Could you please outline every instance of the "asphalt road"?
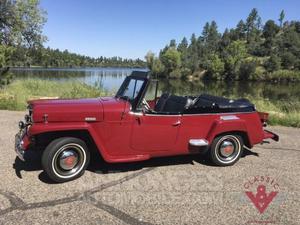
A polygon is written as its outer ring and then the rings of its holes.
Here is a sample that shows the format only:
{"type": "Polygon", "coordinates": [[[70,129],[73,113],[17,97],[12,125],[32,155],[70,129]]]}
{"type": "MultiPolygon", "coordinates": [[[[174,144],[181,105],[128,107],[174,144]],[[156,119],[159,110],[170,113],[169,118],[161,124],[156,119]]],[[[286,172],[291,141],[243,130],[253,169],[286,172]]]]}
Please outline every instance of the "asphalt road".
{"type": "Polygon", "coordinates": [[[53,184],[42,171],[38,163],[23,163],[17,159],[14,150],[14,135],[17,131],[17,122],[25,116],[23,112],[0,111],[0,127],[1,131],[0,140],[0,224],[152,224],[274,224],[288,224],[293,225],[300,224],[300,129],[280,127],[270,127],[270,130],[279,134],[280,142],[257,146],[250,151],[246,150],[244,155],[236,165],[224,168],[211,166],[202,156],[188,156],[161,158],[139,163],[119,164],[109,165],[95,159],[84,176],[71,182],[60,184],[53,184]],[[258,186],[266,188],[265,192],[256,194],[258,186]],[[256,208],[249,195],[258,203],[256,208]],[[259,202],[259,196],[264,200],[259,202]],[[258,209],[263,210],[261,214],[258,209]]]}

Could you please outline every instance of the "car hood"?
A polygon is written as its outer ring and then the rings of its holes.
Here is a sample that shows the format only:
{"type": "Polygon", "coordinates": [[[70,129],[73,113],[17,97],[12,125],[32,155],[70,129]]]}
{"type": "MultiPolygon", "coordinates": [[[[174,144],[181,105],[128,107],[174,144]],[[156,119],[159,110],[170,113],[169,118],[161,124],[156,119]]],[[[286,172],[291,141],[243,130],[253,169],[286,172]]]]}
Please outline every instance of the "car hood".
{"type": "Polygon", "coordinates": [[[88,99],[57,99],[37,100],[33,100],[28,102],[29,106],[32,110],[33,113],[32,118],[34,122],[71,122],[94,121],[103,121],[103,109],[102,100],[99,98],[90,98],[88,99]]]}

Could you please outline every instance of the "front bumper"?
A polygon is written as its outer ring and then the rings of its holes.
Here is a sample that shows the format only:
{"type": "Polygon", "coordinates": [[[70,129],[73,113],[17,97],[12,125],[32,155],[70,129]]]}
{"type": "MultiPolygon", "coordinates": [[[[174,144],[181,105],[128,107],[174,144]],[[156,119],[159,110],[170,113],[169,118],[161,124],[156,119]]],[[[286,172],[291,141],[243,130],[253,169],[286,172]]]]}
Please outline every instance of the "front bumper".
{"type": "Polygon", "coordinates": [[[15,151],[17,155],[20,160],[25,161],[25,152],[28,151],[29,148],[31,143],[28,133],[28,126],[26,126],[18,132],[15,136],[15,151]]]}
{"type": "Polygon", "coordinates": [[[24,135],[21,131],[15,135],[15,151],[17,155],[20,160],[25,161],[24,157],[25,151],[25,149],[23,147],[24,143],[23,139],[24,137],[24,135]]]}

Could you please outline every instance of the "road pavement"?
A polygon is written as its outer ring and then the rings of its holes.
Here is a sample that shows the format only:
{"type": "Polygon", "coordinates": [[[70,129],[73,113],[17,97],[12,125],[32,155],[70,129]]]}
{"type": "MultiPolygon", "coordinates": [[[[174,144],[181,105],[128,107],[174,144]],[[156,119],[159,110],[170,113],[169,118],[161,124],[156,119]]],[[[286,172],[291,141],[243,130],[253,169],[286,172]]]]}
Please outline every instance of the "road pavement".
{"type": "Polygon", "coordinates": [[[270,130],[280,135],[280,141],[258,146],[250,150],[245,150],[243,156],[238,163],[230,167],[214,167],[203,157],[198,155],[173,157],[154,159],[145,162],[121,164],[106,164],[95,158],[85,174],[80,178],[70,182],[61,184],[56,184],[50,181],[42,170],[39,163],[24,163],[17,159],[14,150],[14,134],[18,131],[17,122],[23,118],[24,112],[2,111],[0,113],[0,127],[1,131],[0,140],[0,224],[148,224],[231,224],[288,224],[293,225],[300,224],[300,129],[281,127],[269,127],[270,130]]]}

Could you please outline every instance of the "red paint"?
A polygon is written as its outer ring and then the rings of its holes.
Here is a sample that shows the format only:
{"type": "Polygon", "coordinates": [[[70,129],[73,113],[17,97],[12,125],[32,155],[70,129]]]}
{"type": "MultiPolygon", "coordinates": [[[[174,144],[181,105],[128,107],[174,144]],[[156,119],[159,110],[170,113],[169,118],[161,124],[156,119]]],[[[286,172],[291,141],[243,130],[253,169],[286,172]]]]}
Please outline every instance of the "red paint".
{"type": "Polygon", "coordinates": [[[210,144],[216,135],[226,132],[244,132],[248,137],[250,146],[260,143],[266,138],[273,138],[273,134],[268,133],[263,130],[258,112],[244,113],[208,114],[186,115],[155,115],[139,113],[134,113],[130,111],[130,105],[127,101],[118,99],[113,97],[106,97],[97,99],[65,100],[39,100],[30,102],[33,108],[34,114],[34,123],[29,129],[28,134],[31,136],[47,132],[73,130],[87,130],[95,142],[104,159],[109,162],[124,162],[145,160],[154,157],[187,154],[191,153],[191,146],[188,145],[189,139],[198,139],[202,138],[208,140],[210,144]],[[240,119],[236,120],[220,120],[221,115],[235,115],[240,119]],[[96,121],[86,122],[84,117],[95,117],[96,121]],[[45,113],[48,115],[46,124],[43,117],[45,113]]]}
{"type": "MultiPolygon", "coordinates": [[[[89,99],[67,100],[62,99],[58,100],[35,100],[29,102],[33,112],[33,123],[28,127],[28,131],[24,138],[25,151],[32,136],[49,132],[68,131],[85,130],[90,134],[103,158],[108,162],[125,162],[145,160],[154,157],[176,155],[191,154],[201,150],[200,148],[195,148],[189,145],[189,139],[206,139],[210,145],[215,137],[223,133],[242,133],[244,138],[248,140],[246,144],[251,148],[254,145],[260,143],[266,138],[278,139],[278,136],[268,131],[263,131],[263,124],[267,118],[267,114],[254,111],[241,113],[222,113],[200,114],[180,114],[174,115],[145,113],[140,110],[135,108],[128,99],[120,97],[124,90],[125,81],[121,87],[116,97],[106,97],[89,99]]],[[[147,76],[138,77],[137,75],[133,75],[131,79],[136,79],[143,80],[143,87],[137,95],[139,102],[143,97],[143,95],[147,89],[147,83],[151,79],[147,76]]],[[[153,110],[156,102],[159,98],[148,102],[150,106],[153,110]]]]}

